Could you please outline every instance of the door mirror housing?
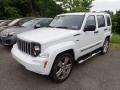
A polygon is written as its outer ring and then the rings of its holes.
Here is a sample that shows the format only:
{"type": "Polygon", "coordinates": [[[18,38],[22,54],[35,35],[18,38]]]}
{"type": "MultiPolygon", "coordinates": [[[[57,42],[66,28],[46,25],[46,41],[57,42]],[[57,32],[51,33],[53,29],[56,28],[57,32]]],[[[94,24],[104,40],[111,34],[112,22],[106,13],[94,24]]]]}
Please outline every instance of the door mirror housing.
{"type": "Polygon", "coordinates": [[[40,24],[36,24],[35,27],[35,29],[40,28],[42,26],[40,24]]]}
{"type": "Polygon", "coordinates": [[[96,27],[95,25],[89,25],[83,29],[85,30],[83,31],[95,31],[96,27]]]}

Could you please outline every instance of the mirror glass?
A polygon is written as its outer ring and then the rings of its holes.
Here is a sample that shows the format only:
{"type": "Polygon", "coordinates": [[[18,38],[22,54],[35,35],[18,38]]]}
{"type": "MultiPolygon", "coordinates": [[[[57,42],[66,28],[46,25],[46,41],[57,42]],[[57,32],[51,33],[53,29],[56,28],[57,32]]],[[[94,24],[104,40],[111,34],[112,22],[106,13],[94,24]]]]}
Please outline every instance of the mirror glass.
{"type": "Polygon", "coordinates": [[[40,24],[36,24],[35,27],[36,28],[40,28],[42,26],[40,24]]]}

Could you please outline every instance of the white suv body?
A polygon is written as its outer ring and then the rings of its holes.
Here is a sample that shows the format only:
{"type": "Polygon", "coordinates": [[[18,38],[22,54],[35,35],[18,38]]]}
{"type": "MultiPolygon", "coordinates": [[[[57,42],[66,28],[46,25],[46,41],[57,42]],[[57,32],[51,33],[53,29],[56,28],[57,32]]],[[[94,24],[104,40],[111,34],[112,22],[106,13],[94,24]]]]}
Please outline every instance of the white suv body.
{"type": "MultiPolygon", "coordinates": [[[[12,49],[12,56],[21,64],[27,69],[36,73],[42,74],[45,75],[50,75],[52,71],[53,72],[56,71],[51,69],[55,67],[54,66],[57,57],[63,53],[67,52],[68,53],[72,54],[73,60],[76,61],[81,57],[86,55],[98,49],[105,53],[107,52],[108,46],[104,47],[105,45],[109,45],[104,43],[107,38],[108,42],[111,36],[111,28],[112,28],[110,16],[108,14],[104,13],[66,13],[68,14],[63,14],[56,16],[56,18],[50,23],[51,27],[48,27],[35,30],[28,32],[23,33],[18,35],[18,40],[17,44],[14,45],[12,49]],[[72,24],[72,30],[70,27],[70,29],[64,26],[65,27],[59,27],[61,26],[55,27],[56,26],[53,27],[52,25],[61,25],[57,23],[61,23],[65,22],[64,19],[65,16],[65,20],[70,20],[71,18],[71,22],[69,21],[66,23],[72,24]],[[36,49],[32,51],[34,52],[31,54],[31,51],[28,49],[32,49],[31,42],[34,42],[36,46],[33,46],[33,48],[36,49]],[[80,20],[75,16],[79,16],[83,18],[80,22],[81,24],[80,28],[78,28],[79,23],[77,23],[80,20]],[[74,25],[73,22],[78,24],[76,25],[74,25]],[[76,22],[74,19],[74,18],[77,20],[76,22]],[[32,55],[34,53],[36,55],[32,55]],[[94,27],[95,25],[95,29],[94,27]]],[[[56,78],[53,74],[52,77],[56,82],[60,82],[65,80],[69,75],[71,71],[70,71],[68,75],[64,78],[56,78]]],[[[64,71],[62,66],[61,72],[64,71]]]]}

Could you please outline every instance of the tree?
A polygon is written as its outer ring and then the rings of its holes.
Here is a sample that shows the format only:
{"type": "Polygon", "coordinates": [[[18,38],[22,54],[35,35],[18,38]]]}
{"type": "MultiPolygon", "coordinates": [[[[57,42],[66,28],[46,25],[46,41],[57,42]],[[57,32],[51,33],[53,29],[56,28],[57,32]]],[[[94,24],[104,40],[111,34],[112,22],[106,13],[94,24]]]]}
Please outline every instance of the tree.
{"type": "Polygon", "coordinates": [[[47,6],[45,11],[45,15],[43,16],[47,16],[48,18],[48,16],[53,17],[57,15],[57,14],[61,14],[61,13],[65,12],[60,5],[57,5],[55,1],[48,0],[49,2],[48,1],[47,6]]]}
{"type": "Polygon", "coordinates": [[[107,11],[103,11],[105,12],[112,16],[114,13],[112,11],[106,10],[107,11]]]}
{"type": "Polygon", "coordinates": [[[6,17],[11,18],[11,19],[14,18],[20,17],[20,16],[16,8],[12,7],[5,7],[5,13],[6,17]]]}
{"type": "Polygon", "coordinates": [[[64,7],[62,8],[71,12],[85,12],[89,11],[92,6],[93,5],[91,5],[94,0],[57,0],[57,1],[61,2],[61,6],[64,7]]]}
{"type": "Polygon", "coordinates": [[[22,17],[30,16],[37,17],[52,17],[56,16],[56,15],[64,12],[64,11],[60,5],[56,4],[56,2],[52,0],[0,0],[0,18],[3,19],[13,18],[22,17]]]}
{"type": "Polygon", "coordinates": [[[115,15],[112,16],[113,27],[113,31],[116,33],[120,34],[120,11],[117,11],[115,15]]]}
{"type": "Polygon", "coordinates": [[[56,4],[56,2],[52,0],[42,0],[41,9],[40,7],[40,12],[41,16],[47,16],[48,18],[48,16],[52,17],[56,16],[56,15],[64,12],[64,11],[60,5],[56,4]]]}

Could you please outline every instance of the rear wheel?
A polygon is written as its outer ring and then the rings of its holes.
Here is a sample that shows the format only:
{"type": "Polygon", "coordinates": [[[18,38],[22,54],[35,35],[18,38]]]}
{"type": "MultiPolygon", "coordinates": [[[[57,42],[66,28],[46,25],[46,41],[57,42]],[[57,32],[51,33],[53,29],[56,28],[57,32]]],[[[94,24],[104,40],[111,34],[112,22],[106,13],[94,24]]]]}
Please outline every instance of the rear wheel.
{"type": "Polygon", "coordinates": [[[110,39],[106,38],[104,44],[102,48],[101,54],[103,55],[107,53],[109,50],[109,40],[110,39]]]}
{"type": "Polygon", "coordinates": [[[73,64],[73,56],[71,54],[67,53],[64,53],[58,56],[57,57],[53,65],[52,70],[50,76],[51,79],[58,83],[65,81],[69,76],[72,70],[73,64]]]}

